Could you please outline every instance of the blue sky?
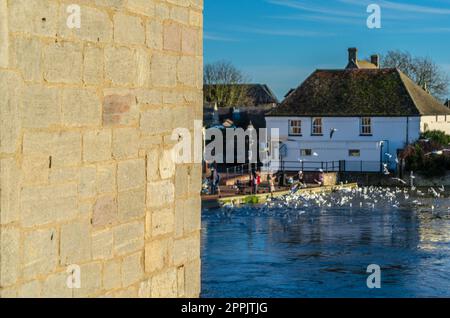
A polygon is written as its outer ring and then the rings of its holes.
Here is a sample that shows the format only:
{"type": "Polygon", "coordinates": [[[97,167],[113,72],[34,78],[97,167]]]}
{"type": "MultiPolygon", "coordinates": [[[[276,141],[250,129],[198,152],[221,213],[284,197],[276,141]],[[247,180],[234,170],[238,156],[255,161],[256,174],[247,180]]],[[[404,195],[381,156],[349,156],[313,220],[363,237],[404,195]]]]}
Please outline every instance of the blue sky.
{"type": "Polygon", "coordinates": [[[205,63],[221,60],[231,61],[248,75],[253,83],[267,83],[281,99],[290,88],[297,87],[310,73],[319,68],[344,68],[347,61],[347,48],[352,47],[359,47],[359,58],[366,58],[375,53],[382,54],[389,50],[407,50],[414,55],[430,57],[450,75],[450,0],[400,0],[381,1],[373,0],[327,0],[323,1],[303,0],[205,0],[204,33],[204,47],[205,63]],[[371,2],[381,6],[382,29],[367,29],[366,20],[370,14],[365,11],[371,2]]]}

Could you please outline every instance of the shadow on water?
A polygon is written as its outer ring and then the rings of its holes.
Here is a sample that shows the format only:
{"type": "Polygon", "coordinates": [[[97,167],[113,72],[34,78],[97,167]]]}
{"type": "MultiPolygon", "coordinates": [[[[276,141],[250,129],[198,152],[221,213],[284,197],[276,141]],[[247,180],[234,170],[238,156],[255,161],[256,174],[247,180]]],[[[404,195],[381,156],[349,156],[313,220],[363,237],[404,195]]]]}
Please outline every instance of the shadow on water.
{"type": "Polygon", "coordinates": [[[345,194],[349,199],[341,206],[335,202],[342,203],[341,193],[334,198],[326,197],[301,198],[301,205],[295,200],[289,203],[277,202],[258,207],[245,207],[203,211],[202,256],[202,297],[421,297],[450,296],[450,199],[412,198],[397,192],[396,197],[385,201],[381,192],[376,206],[366,207],[367,199],[358,194],[345,194]],[[378,264],[381,268],[382,289],[369,289],[366,284],[368,275],[366,271],[369,264],[378,264]]]}

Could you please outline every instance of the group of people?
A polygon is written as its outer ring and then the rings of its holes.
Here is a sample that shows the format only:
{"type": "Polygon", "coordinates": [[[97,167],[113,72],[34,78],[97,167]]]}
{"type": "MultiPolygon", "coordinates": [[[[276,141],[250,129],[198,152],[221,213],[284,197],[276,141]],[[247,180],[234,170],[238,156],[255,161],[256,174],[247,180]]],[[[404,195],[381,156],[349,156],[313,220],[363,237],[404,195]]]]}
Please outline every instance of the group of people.
{"type": "MultiPolygon", "coordinates": [[[[305,181],[305,177],[303,171],[299,171],[298,174],[298,182],[294,183],[295,182],[291,182],[295,185],[291,189],[292,191],[296,191],[300,189],[308,187],[305,181]]],[[[323,170],[321,169],[319,169],[318,174],[315,178],[314,181],[314,183],[321,187],[322,186],[324,185],[325,179],[325,175],[323,170]]]]}

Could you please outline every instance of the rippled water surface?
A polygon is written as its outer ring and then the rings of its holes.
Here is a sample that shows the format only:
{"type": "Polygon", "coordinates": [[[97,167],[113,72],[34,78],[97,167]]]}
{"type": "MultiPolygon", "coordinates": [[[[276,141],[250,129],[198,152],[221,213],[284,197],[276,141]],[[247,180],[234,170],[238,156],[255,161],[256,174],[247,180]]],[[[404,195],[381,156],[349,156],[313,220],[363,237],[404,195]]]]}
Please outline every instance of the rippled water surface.
{"type": "Polygon", "coordinates": [[[202,258],[202,297],[436,297],[450,297],[450,200],[439,195],[391,189],[378,189],[374,188],[328,195],[301,197],[293,196],[258,207],[227,208],[203,211],[202,258]],[[368,275],[366,271],[369,264],[378,264],[381,268],[381,289],[368,289],[366,283],[368,275]]]}

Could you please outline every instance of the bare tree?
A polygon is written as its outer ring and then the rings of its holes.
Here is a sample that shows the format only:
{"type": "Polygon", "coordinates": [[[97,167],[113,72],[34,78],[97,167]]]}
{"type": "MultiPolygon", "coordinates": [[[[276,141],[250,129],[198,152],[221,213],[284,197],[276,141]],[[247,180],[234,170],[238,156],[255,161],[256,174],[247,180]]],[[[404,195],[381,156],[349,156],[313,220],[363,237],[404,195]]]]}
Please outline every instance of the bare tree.
{"type": "Polygon", "coordinates": [[[246,76],[230,62],[226,61],[219,61],[214,63],[204,65],[204,101],[211,104],[217,103],[219,107],[226,107],[239,106],[245,104],[247,101],[247,87],[245,84],[248,80],[246,76]]]}
{"type": "Polygon", "coordinates": [[[448,91],[449,78],[442,69],[429,57],[413,57],[409,52],[397,51],[389,51],[386,55],[382,57],[382,67],[387,68],[398,68],[420,86],[427,89],[432,95],[441,100],[443,100],[447,97],[448,91]]]}

